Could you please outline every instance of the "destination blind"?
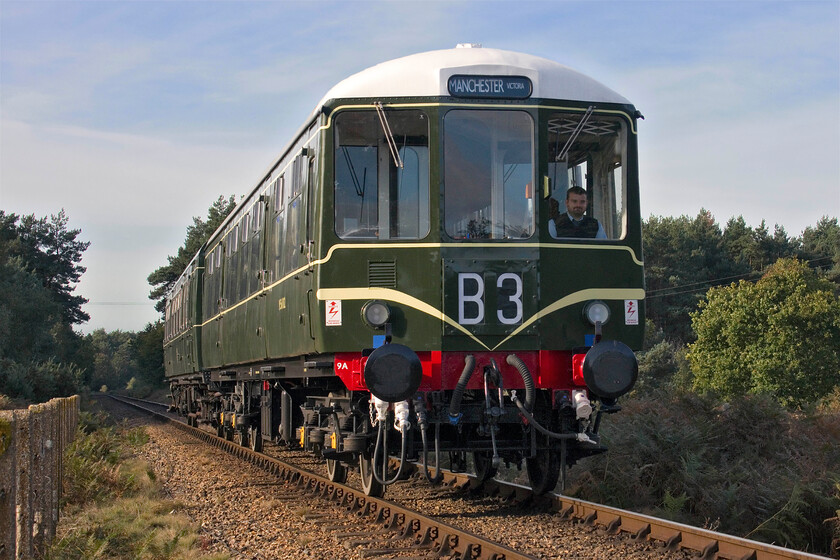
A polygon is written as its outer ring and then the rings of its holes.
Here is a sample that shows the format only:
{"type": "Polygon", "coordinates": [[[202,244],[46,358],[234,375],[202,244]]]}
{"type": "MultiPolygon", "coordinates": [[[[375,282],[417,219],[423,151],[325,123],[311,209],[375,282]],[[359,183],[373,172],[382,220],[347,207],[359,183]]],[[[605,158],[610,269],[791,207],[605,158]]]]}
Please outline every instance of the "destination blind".
{"type": "Polygon", "coordinates": [[[452,75],[448,81],[448,92],[455,97],[506,99],[528,99],[532,93],[532,84],[529,78],[521,76],[495,76],[473,75],[452,75]]]}

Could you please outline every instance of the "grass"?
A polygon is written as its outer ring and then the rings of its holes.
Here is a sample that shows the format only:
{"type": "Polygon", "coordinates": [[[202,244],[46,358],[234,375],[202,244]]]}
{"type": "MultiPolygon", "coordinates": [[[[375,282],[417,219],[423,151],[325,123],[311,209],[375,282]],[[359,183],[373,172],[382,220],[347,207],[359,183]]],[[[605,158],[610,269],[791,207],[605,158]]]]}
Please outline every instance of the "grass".
{"type": "Polygon", "coordinates": [[[110,425],[106,416],[83,413],[78,432],[65,457],[65,471],[62,514],[55,541],[44,557],[49,560],[130,559],[165,560],[172,559],[197,560],[226,560],[226,554],[211,554],[207,552],[208,542],[198,535],[194,525],[179,503],[166,498],[157,478],[149,465],[134,456],[134,451],[149,440],[143,430],[110,425]]]}

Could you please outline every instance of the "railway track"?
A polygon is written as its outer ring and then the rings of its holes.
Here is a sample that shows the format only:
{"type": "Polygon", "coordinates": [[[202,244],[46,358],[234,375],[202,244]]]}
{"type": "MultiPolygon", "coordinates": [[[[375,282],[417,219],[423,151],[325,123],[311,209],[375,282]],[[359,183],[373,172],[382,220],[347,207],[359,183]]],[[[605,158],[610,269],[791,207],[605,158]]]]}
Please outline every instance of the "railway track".
{"type": "MultiPolygon", "coordinates": [[[[443,557],[465,559],[514,559],[537,558],[386,500],[368,497],[356,488],[332,482],[326,478],[282,460],[252,451],[198,428],[191,427],[177,419],[149,408],[167,408],[165,404],[135,399],[119,398],[123,402],[157,417],[196,437],[293,484],[297,495],[303,499],[316,494],[327,509],[337,507],[350,512],[360,524],[335,524],[335,514],[326,509],[310,516],[309,521],[328,529],[349,545],[365,547],[364,556],[410,555],[401,558],[443,557]]],[[[656,542],[675,554],[687,552],[704,559],[771,560],[794,559],[802,560],[821,559],[825,557],[732,536],[556,494],[534,497],[527,487],[493,479],[480,483],[470,474],[444,471],[441,486],[456,494],[480,494],[549,513],[561,519],[573,521],[609,534],[626,536],[641,542],[656,542]]]]}
{"type": "Polygon", "coordinates": [[[323,507],[314,508],[316,513],[308,514],[308,520],[330,530],[348,546],[364,548],[363,557],[384,556],[406,558],[451,558],[481,560],[536,560],[535,556],[522,553],[472,533],[383,499],[367,496],[359,490],[348,486],[331,482],[326,478],[272,457],[251,450],[171,418],[148,407],[160,404],[110,396],[114,399],[144,411],[198,438],[258,467],[294,487],[297,498],[311,499],[316,497],[324,502],[323,507]],[[361,523],[336,522],[336,514],[324,508],[342,508],[361,523]]]}

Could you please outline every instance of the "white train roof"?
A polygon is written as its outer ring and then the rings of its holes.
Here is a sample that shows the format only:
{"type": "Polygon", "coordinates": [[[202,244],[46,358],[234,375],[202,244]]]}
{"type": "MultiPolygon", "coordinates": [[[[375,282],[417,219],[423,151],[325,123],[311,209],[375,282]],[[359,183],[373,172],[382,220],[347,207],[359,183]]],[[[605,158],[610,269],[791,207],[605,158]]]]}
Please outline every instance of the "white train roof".
{"type": "Polygon", "coordinates": [[[458,48],[420,53],[384,62],[352,75],[331,88],[320,102],[318,107],[332,99],[345,98],[417,97],[432,96],[449,96],[448,79],[455,75],[508,76],[524,76],[530,79],[533,85],[532,97],[541,98],[624,104],[630,103],[627,99],[588,76],[548,59],[516,52],[481,47],[458,48]]]}

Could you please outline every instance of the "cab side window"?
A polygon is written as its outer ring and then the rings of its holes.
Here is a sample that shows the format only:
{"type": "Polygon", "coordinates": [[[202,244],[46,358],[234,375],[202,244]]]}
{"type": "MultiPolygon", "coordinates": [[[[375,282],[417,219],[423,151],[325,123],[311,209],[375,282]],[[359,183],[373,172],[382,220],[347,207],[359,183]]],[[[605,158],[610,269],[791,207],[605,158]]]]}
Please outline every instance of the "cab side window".
{"type": "Polygon", "coordinates": [[[572,235],[566,226],[570,218],[565,214],[574,214],[567,205],[568,196],[586,196],[585,217],[596,221],[601,231],[597,236],[609,239],[621,239],[625,234],[626,195],[627,123],[619,117],[596,115],[588,112],[583,114],[557,113],[550,115],[547,122],[548,142],[548,169],[552,190],[550,202],[549,231],[555,238],[578,237],[596,237],[587,235],[572,235]]]}
{"type": "Polygon", "coordinates": [[[387,126],[375,111],[347,111],[337,115],[335,129],[335,183],[334,187],[335,233],[343,239],[421,239],[429,233],[429,146],[428,119],[423,112],[415,110],[396,110],[384,109],[382,114],[387,126]]]}

